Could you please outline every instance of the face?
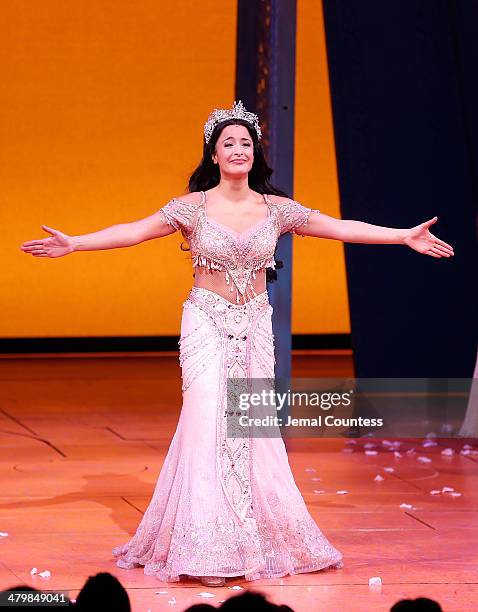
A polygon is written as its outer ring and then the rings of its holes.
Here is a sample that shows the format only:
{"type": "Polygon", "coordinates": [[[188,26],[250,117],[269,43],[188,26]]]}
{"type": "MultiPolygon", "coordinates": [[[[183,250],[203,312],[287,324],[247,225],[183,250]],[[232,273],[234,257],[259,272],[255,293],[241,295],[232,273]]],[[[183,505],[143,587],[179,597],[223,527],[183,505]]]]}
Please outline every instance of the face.
{"type": "Polygon", "coordinates": [[[229,125],[223,129],[216,143],[215,152],[212,157],[214,163],[218,164],[222,174],[242,174],[247,173],[251,170],[253,163],[253,141],[246,127],[242,125],[229,125]]]}

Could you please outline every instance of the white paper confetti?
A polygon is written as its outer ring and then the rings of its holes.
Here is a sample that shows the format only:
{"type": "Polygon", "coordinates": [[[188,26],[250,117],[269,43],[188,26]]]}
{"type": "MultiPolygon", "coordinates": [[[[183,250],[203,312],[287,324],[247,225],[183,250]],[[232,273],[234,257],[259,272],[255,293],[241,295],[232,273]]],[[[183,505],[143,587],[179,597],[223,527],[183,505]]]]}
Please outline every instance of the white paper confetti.
{"type": "Polygon", "coordinates": [[[46,570],[37,574],[43,578],[47,578],[51,576],[51,575],[50,571],[46,570]]]}
{"type": "Polygon", "coordinates": [[[215,595],[211,593],[207,592],[202,592],[198,594],[200,595],[198,596],[205,598],[210,598],[215,597],[215,595]]]}
{"type": "Polygon", "coordinates": [[[8,532],[0,532],[0,537],[7,537],[9,535],[8,532]]]}
{"type": "Polygon", "coordinates": [[[38,573],[38,569],[35,567],[31,569],[30,574],[31,575],[33,576],[34,575],[38,573]]]}
{"type": "Polygon", "coordinates": [[[406,454],[410,455],[415,454],[415,448],[412,448],[408,450],[407,449],[406,454]]]}
{"type": "Polygon", "coordinates": [[[454,490],[454,488],[446,486],[442,487],[442,493],[451,492],[455,491],[454,490]]]}
{"type": "Polygon", "coordinates": [[[466,450],[468,449],[469,450],[473,448],[470,444],[464,444],[462,448],[466,450]]]}
{"type": "Polygon", "coordinates": [[[378,586],[382,584],[382,581],[380,577],[371,577],[369,580],[369,586],[378,586]]]}
{"type": "Polygon", "coordinates": [[[437,444],[435,441],[427,439],[422,444],[422,446],[426,448],[431,447],[437,446],[437,444]]]}
{"type": "Polygon", "coordinates": [[[370,456],[376,456],[378,453],[378,451],[374,450],[366,450],[365,453],[365,455],[370,456]]]}
{"type": "Polygon", "coordinates": [[[228,589],[233,590],[243,590],[243,587],[242,587],[238,585],[234,585],[236,586],[227,587],[228,589]]]}
{"type": "Polygon", "coordinates": [[[432,495],[436,495],[441,494],[441,490],[431,490],[430,493],[432,495]]]}
{"type": "Polygon", "coordinates": [[[394,451],[394,456],[397,458],[402,458],[403,455],[399,452],[398,451],[394,451]]]}
{"type": "Polygon", "coordinates": [[[349,492],[346,490],[339,490],[335,492],[340,495],[346,494],[349,492]]]}
{"type": "Polygon", "coordinates": [[[166,590],[160,590],[162,591],[157,591],[156,594],[166,594],[169,592],[166,590]]]}
{"type": "Polygon", "coordinates": [[[344,448],[340,451],[343,453],[352,453],[355,451],[351,448],[344,448]]]}
{"type": "Polygon", "coordinates": [[[317,477],[312,477],[311,480],[314,481],[321,481],[321,478],[317,477]]]}
{"type": "Polygon", "coordinates": [[[389,446],[393,446],[394,443],[388,440],[382,440],[381,443],[383,445],[389,447],[389,446]]]}
{"type": "Polygon", "coordinates": [[[419,456],[418,455],[417,460],[423,463],[431,463],[432,461],[429,457],[423,456],[419,456]]]}
{"type": "Polygon", "coordinates": [[[384,480],[384,478],[380,475],[376,475],[374,479],[374,481],[380,482],[384,480]]]}
{"type": "Polygon", "coordinates": [[[384,467],[383,469],[384,471],[390,473],[392,473],[396,470],[392,467],[384,467]]]}
{"type": "Polygon", "coordinates": [[[305,471],[308,472],[316,472],[316,469],[314,468],[305,468],[305,471]]]}
{"type": "Polygon", "coordinates": [[[454,497],[458,497],[463,495],[462,494],[458,492],[452,492],[451,491],[450,496],[454,497]]]}
{"type": "Polygon", "coordinates": [[[460,454],[465,456],[468,455],[472,454],[472,451],[469,449],[462,449],[460,452],[460,454]]]}
{"type": "Polygon", "coordinates": [[[314,490],[313,493],[316,494],[323,494],[327,491],[323,490],[314,490]]]}
{"type": "Polygon", "coordinates": [[[414,507],[411,504],[403,503],[401,505],[400,503],[400,508],[412,509],[414,507]]]}
{"type": "Polygon", "coordinates": [[[177,603],[176,599],[173,597],[172,599],[168,600],[168,602],[166,603],[173,605],[177,603]]]}
{"type": "Polygon", "coordinates": [[[441,451],[441,455],[450,456],[454,455],[455,452],[454,449],[450,448],[445,448],[445,449],[441,451]]]}
{"type": "Polygon", "coordinates": [[[350,445],[356,445],[357,443],[358,442],[354,439],[350,439],[345,442],[345,444],[350,445]]]}
{"type": "Polygon", "coordinates": [[[364,443],[364,448],[369,449],[373,448],[377,445],[373,443],[366,443],[365,445],[364,443]]]}

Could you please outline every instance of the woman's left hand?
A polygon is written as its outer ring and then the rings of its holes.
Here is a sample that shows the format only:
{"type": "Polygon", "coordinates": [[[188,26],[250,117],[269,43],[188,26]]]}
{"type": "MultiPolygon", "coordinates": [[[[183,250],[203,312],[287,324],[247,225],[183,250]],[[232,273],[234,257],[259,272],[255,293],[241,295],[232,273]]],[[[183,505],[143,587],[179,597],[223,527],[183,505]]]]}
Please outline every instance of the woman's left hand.
{"type": "Polygon", "coordinates": [[[407,233],[404,239],[404,244],[420,253],[435,257],[449,257],[454,255],[453,247],[447,243],[433,235],[428,228],[436,222],[438,218],[435,215],[435,217],[410,229],[407,233]]]}

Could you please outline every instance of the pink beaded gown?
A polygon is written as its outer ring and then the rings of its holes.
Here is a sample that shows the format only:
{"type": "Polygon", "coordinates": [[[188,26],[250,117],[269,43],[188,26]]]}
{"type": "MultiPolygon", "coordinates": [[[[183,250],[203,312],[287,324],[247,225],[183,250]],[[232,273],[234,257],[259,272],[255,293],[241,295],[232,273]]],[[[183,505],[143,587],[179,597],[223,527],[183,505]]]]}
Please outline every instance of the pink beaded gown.
{"type": "Polygon", "coordinates": [[[264,196],[269,216],[241,234],[207,217],[205,192],[201,192],[201,202],[193,203],[173,199],[160,209],[165,221],[183,234],[190,246],[193,265],[223,271],[234,301],[206,288],[194,286],[183,305],[180,342],[183,400],[179,421],[161,470],[151,501],[133,537],[126,543],[113,549],[118,567],[129,569],[144,566],[144,573],[166,582],[178,582],[181,576],[244,576],[247,581],[343,567],[342,555],[325,537],[309,513],[292,474],[282,437],[233,437],[226,435],[227,381],[229,377],[273,379],[275,363],[271,305],[266,291],[256,294],[251,283],[257,271],[275,266],[274,253],[278,237],[306,223],[311,213],[320,213],[292,200],[279,204],[264,196]]]}

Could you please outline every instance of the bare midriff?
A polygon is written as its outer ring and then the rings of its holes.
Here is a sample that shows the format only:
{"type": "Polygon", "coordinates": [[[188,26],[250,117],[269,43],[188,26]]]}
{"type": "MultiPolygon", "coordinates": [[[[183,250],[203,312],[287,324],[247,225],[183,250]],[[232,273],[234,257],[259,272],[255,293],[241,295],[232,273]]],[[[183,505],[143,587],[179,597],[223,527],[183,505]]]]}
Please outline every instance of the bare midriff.
{"type": "MultiPolygon", "coordinates": [[[[195,279],[194,286],[204,288],[218,294],[232,303],[236,304],[236,288],[232,282],[227,283],[225,277],[224,271],[216,270],[212,270],[198,266],[194,268],[195,279]]],[[[256,278],[251,278],[250,285],[257,295],[266,291],[266,274],[265,268],[255,271],[256,278]]],[[[248,290],[246,295],[240,295],[240,304],[250,301],[253,298],[250,295],[250,290],[248,290]]]]}

